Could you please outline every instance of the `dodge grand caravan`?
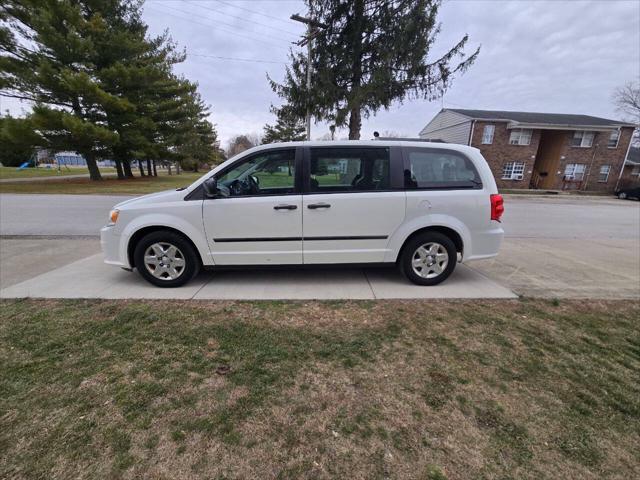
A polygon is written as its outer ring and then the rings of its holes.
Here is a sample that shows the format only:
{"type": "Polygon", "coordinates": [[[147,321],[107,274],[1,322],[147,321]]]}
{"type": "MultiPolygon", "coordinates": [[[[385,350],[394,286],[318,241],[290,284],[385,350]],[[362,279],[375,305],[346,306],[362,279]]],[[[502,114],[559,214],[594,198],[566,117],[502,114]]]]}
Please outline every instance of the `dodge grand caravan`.
{"type": "Polygon", "coordinates": [[[333,142],[298,142],[264,145],[250,149],[228,160],[186,188],[148,195],[118,204],[110,213],[109,223],[101,231],[101,241],[106,263],[137,271],[152,284],[162,287],[175,287],[185,284],[203,268],[238,266],[356,264],[395,264],[411,282],[421,285],[435,285],[446,279],[453,271],[457,262],[492,257],[497,254],[503,235],[500,220],[504,207],[489,166],[476,148],[451,144],[393,141],[337,141],[333,142]]]}

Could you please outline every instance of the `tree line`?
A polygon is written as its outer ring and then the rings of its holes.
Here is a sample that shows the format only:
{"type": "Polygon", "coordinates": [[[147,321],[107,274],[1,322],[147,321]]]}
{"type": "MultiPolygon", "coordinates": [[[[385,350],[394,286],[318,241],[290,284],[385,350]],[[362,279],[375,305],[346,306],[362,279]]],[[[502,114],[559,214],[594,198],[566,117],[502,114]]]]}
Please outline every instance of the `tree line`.
{"type": "Polygon", "coordinates": [[[84,157],[92,180],[102,179],[96,161],[109,158],[115,162],[118,178],[132,177],[136,162],[141,174],[153,174],[156,161],[176,161],[193,166],[214,161],[219,152],[215,127],[208,120],[209,110],[197,90],[197,84],[173,73],[173,67],[187,58],[166,33],[151,37],[141,16],[142,0],[5,0],[0,7],[0,91],[2,95],[32,102],[32,111],[23,119],[5,117],[0,124],[0,138],[4,145],[13,145],[16,153],[27,144],[56,151],[65,150],[76,151],[84,157]]]}
{"type": "MultiPolygon", "coordinates": [[[[173,66],[185,60],[185,53],[179,50],[167,33],[151,38],[141,17],[142,0],[6,0],[0,7],[0,94],[30,101],[35,105],[26,119],[0,118],[0,140],[18,152],[26,141],[53,150],[72,150],[84,155],[93,180],[101,177],[95,161],[103,157],[115,160],[119,178],[132,177],[132,165],[151,172],[153,163],[159,160],[177,160],[197,168],[197,164],[217,162],[223,155],[218,147],[216,131],[207,119],[209,111],[199,95],[196,84],[173,73],[173,66]]],[[[308,109],[315,120],[330,123],[331,137],[337,128],[349,128],[349,139],[359,139],[363,118],[410,98],[436,99],[450,86],[455,76],[465,71],[476,60],[479,50],[466,54],[467,34],[434,60],[430,56],[440,28],[437,18],[441,0],[307,0],[308,14],[316,26],[308,30],[314,41],[310,64],[304,52],[292,50],[284,78],[280,83],[268,77],[272,89],[283,101],[282,107],[271,107],[277,122],[265,125],[261,143],[305,139],[304,117],[308,109]],[[307,87],[307,68],[311,74],[311,87],[307,87]]],[[[229,157],[261,141],[242,134],[233,139],[227,153],[229,157]]]]}

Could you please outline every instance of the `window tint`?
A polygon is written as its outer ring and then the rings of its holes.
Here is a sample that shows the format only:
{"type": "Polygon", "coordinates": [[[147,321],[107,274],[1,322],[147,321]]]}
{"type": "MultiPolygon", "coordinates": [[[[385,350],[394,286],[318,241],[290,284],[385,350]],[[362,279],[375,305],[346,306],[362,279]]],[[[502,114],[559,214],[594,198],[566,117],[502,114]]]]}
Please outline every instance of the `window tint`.
{"type": "Polygon", "coordinates": [[[310,167],[310,192],[339,192],[388,190],[390,186],[389,148],[316,148],[311,150],[310,167]]]}
{"type": "Polygon", "coordinates": [[[266,195],[289,194],[294,192],[295,178],[295,149],[286,149],[256,154],[237,164],[233,168],[217,178],[219,191],[222,196],[243,196],[266,195]]]}
{"type": "Polygon", "coordinates": [[[408,154],[408,161],[405,167],[405,188],[409,189],[424,188],[481,188],[482,184],[479,176],[471,160],[456,152],[435,150],[417,149],[409,149],[408,154]]]}

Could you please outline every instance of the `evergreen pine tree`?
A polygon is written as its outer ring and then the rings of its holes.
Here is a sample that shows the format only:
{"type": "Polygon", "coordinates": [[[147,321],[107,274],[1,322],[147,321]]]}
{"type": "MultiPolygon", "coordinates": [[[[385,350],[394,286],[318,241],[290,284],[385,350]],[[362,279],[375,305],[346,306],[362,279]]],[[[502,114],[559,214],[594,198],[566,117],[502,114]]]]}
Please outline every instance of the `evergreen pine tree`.
{"type": "Polygon", "coordinates": [[[266,124],[264,127],[264,134],[262,140],[263,144],[279,142],[301,141],[306,139],[306,128],[302,117],[296,117],[294,113],[286,105],[280,108],[271,107],[271,112],[275,114],[277,120],[275,125],[266,124]]]}
{"type": "Polygon", "coordinates": [[[466,35],[438,59],[430,60],[429,55],[441,27],[436,18],[441,0],[307,0],[311,17],[325,25],[315,36],[311,63],[312,73],[312,91],[306,90],[306,53],[291,54],[291,64],[287,69],[283,83],[278,83],[269,78],[272,89],[288,103],[296,116],[303,118],[309,105],[315,119],[328,121],[340,127],[349,125],[349,139],[359,139],[362,119],[382,109],[388,109],[394,102],[413,97],[432,99],[439,97],[450,84],[455,74],[464,72],[477,57],[479,50],[467,56],[463,51],[468,39],[466,35]]]}

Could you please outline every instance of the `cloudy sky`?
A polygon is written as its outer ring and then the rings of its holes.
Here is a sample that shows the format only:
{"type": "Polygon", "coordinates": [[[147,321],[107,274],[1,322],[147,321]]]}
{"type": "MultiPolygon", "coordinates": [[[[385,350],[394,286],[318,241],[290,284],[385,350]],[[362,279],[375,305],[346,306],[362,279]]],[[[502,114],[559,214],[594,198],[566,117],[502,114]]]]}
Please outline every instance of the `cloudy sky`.
{"type": "MultiPolygon", "coordinates": [[[[395,132],[414,137],[441,107],[539,111],[567,113],[581,113],[612,118],[619,118],[611,102],[611,93],[615,87],[640,78],[640,2],[633,0],[578,1],[574,0],[450,0],[444,2],[440,12],[442,27],[433,56],[450,47],[466,33],[470,35],[469,52],[481,45],[481,53],[475,64],[457,80],[441,102],[407,101],[364,121],[361,138],[371,138],[374,130],[395,132]]],[[[147,0],[143,14],[153,35],[168,29],[176,42],[187,50],[188,58],[179,68],[179,72],[199,83],[202,95],[212,108],[211,120],[216,124],[223,148],[235,133],[260,133],[264,124],[273,121],[269,106],[280,102],[267,83],[266,74],[277,80],[282,79],[288,50],[304,31],[303,26],[288,19],[292,13],[306,13],[302,0],[147,0]]],[[[326,124],[312,125],[312,137],[317,138],[329,132],[326,124]]],[[[18,114],[22,106],[4,98],[2,106],[18,114]]],[[[345,137],[348,132],[342,130],[337,137],[345,137]]]]}

